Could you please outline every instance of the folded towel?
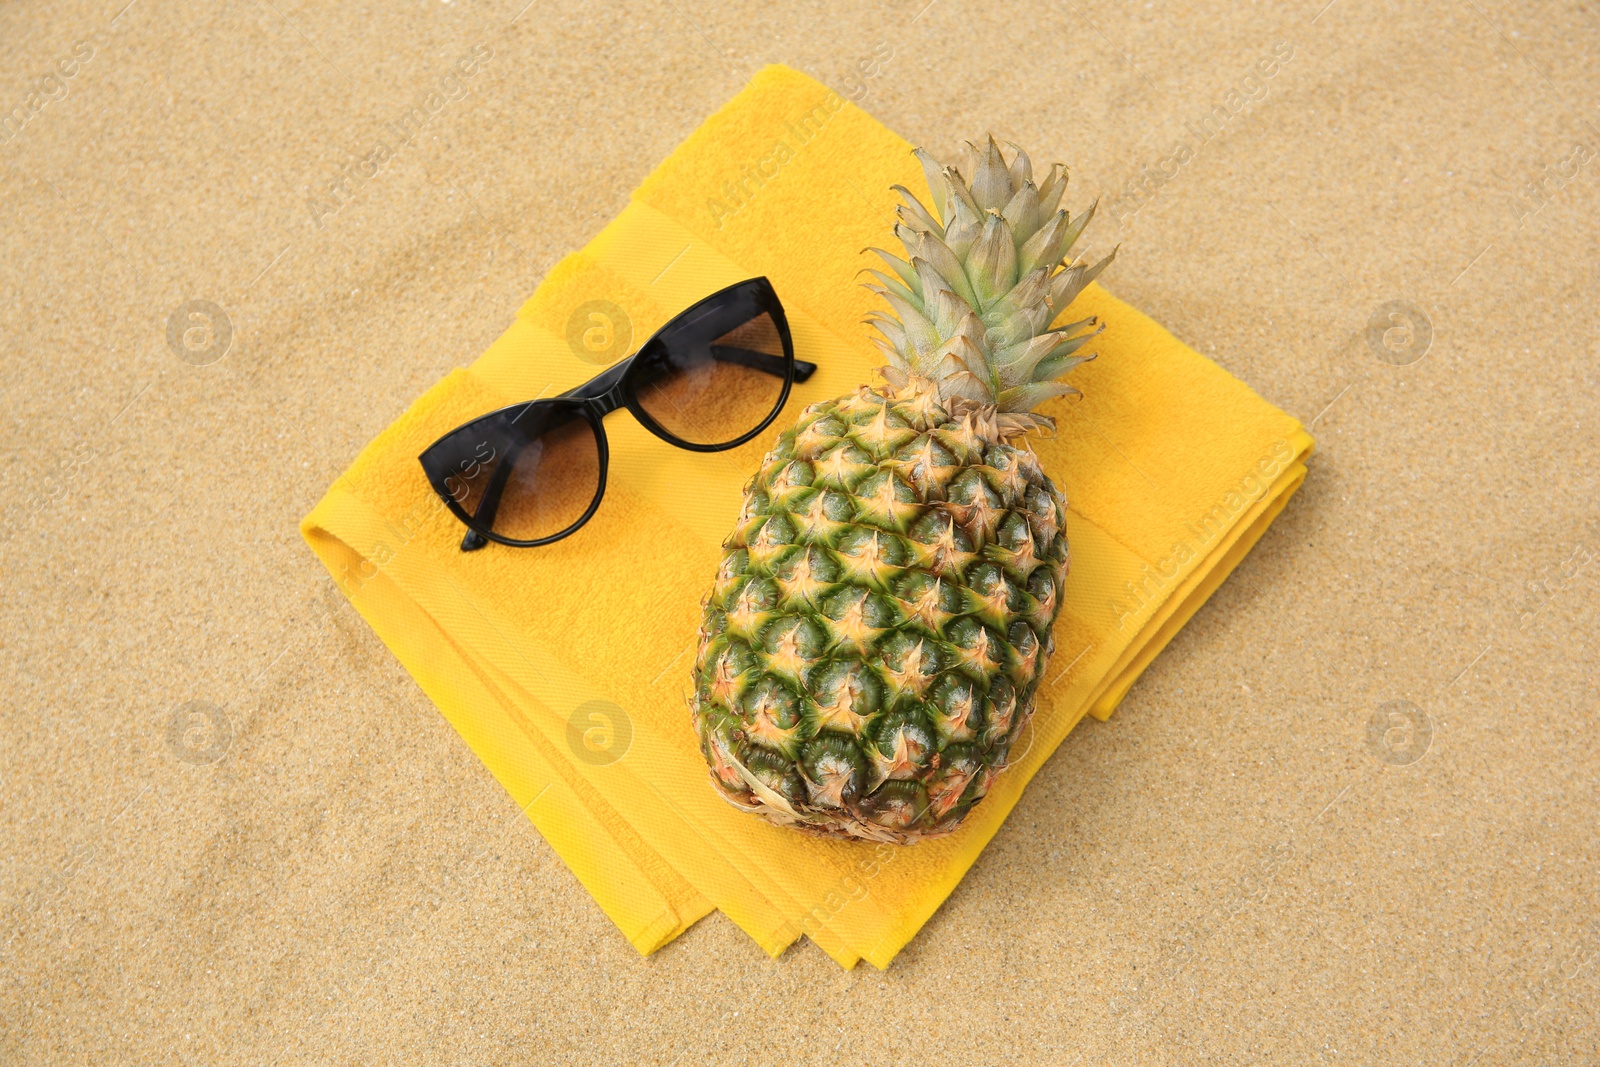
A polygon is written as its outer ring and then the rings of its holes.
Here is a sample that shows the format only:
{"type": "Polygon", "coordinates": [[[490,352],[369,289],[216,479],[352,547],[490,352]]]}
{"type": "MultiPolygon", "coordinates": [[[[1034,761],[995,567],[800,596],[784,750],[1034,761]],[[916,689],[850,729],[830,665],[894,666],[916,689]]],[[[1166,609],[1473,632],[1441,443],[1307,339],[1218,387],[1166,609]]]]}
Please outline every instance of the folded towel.
{"type": "Polygon", "coordinates": [[[740,279],[765,274],[782,296],[799,354],[822,368],[794,392],[772,438],[807,405],[871,380],[876,358],[862,319],[878,300],[858,286],[862,248],[889,242],[896,182],[921,193],[928,187],[907,143],[815,80],[770,66],[672,153],[595,240],[554,267],[505,333],[468,369],[451,372],[366,447],[301,525],[303,534],[345,593],[638,950],[648,954],[717,907],[774,956],[803,934],[848,968],[861,958],[884,968],[945,899],[994,834],[1035,772],[1086,712],[1106,719],[1143,669],[1241,559],[1303,479],[1312,441],[1298,422],[1097,285],[1077,299],[1071,314],[1103,320],[1098,359],[1074,371],[1084,399],[1047,405],[1061,431],[1034,447],[1068,500],[1072,566],[1055,634],[1056,648],[1022,754],[956,833],[912,846],[820,839],[778,827],[728,806],[711,787],[685,705],[701,601],[767,439],[714,456],[673,449],[621,414],[606,421],[612,449],[609,489],[598,514],[577,535],[543,548],[457,551],[463,529],[430,491],[415,457],[440,434],[482,412],[567,388],[599,372],[582,330],[605,322],[637,342],[696,299],[740,279]]]}

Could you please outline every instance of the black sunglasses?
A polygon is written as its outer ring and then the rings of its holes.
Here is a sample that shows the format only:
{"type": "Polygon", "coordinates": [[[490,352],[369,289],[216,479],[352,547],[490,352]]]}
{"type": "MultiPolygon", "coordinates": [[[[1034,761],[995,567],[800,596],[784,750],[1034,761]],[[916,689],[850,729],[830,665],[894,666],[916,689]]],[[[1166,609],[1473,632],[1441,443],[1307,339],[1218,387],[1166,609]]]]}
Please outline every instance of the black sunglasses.
{"type": "Polygon", "coordinates": [[[445,434],[418,457],[431,486],[469,530],[461,544],[463,552],[481,548],[489,541],[520,548],[548,544],[572,534],[594,515],[604,494],[609,450],[602,419],[625,406],[647,429],[666,442],[691,451],[714,452],[742,445],[768,426],[783,407],[794,382],[809,379],[817,365],[795,359],[790,331],[781,303],[767,278],[759,277],[734,284],[695,303],[658,330],[636,352],[588,382],[552,398],[521,403],[486,414],[445,434]]]}

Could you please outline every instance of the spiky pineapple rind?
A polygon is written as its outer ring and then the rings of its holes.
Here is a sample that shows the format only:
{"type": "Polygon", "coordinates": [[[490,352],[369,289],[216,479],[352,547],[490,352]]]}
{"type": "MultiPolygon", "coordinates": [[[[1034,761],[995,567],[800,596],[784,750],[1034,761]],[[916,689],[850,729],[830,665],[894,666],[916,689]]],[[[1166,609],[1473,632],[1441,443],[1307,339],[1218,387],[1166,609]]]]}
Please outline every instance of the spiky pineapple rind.
{"type": "Polygon", "coordinates": [[[813,833],[905,843],[950,832],[987,791],[1029,719],[1068,565],[1063,500],[1028,448],[985,433],[973,415],[952,416],[924,384],[911,390],[867,389],[809,408],[779,441],[747,488],[746,507],[726,544],[718,578],[706,601],[691,706],[713,783],[731,804],[813,833]]]}

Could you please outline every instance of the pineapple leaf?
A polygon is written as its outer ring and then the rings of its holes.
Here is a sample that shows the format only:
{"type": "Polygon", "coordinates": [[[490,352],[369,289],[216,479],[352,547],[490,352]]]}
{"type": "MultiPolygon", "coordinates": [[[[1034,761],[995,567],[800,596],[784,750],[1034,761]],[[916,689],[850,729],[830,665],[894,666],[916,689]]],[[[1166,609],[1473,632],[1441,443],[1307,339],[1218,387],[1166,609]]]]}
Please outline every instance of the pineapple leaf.
{"type": "Polygon", "coordinates": [[[1052,164],[1050,171],[1045,180],[1039,184],[1040,198],[1040,209],[1042,214],[1052,214],[1057,210],[1068,181],[1068,171],[1060,164],[1052,164]]]}
{"type": "Polygon", "coordinates": [[[947,191],[947,203],[951,209],[951,214],[954,214],[958,203],[964,205],[974,218],[982,218],[984,211],[976,199],[974,194],[961,179],[960,173],[953,168],[947,167],[943,171],[944,186],[947,191]]]}
{"type": "Polygon", "coordinates": [[[912,349],[920,356],[930,354],[938,349],[941,343],[939,334],[913,303],[880,286],[867,286],[887,301],[904,328],[912,349]]]}
{"type": "Polygon", "coordinates": [[[978,298],[956,254],[945,244],[935,239],[923,240],[912,261],[914,268],[919,258],[925,262],[950,289],[970,306],[977,308],[978,298]]]}
{"type": "Polygon", "coordinates": [[[970,371],[963,370],[947,376],[941,374],[940,378],[941,390],[944,394],[958,396],[976,403],[987,405],[996,403],[996,398],[988,386],[970,371]]]}
{"type": "Polygon", "coordinates": [[[1010,176],[1013,187],[1018,188],[1032,181],[1032,170],[1031,161],[1026,152],[1019,145],[1009,141],[1005,143],[1015,152],[1010,167],[1010,176]]]}
{"type": "Polygon", "coordinates": [[[1053,268],[1060,262],[1063,236],[1067,227],[1067,211],[1058,211],[1028,239],[1018,253],[1019,269],[1029,271],[1039,267],[1053,268]]]}
{"type": "Polygon", "coordinates": [[[1037,380],[1034,370],[1037,365],[1048,356],[1055,347],[1056,337],[1048,333],[1033,337],[998,351],[994,362],[1002,386],[1008,389],[1037,380]]]}
{"type": "Polygon", "coordinates": [[[897,389],[903,388],[909,380],[908,368],[892,361],[890,364],[881,369],[882,375],[889,384],[897,389]]]}
{"type": "Polygon", "coordinates": [[[876,269],[868,269],[866,272],[877,278],[885,290],[894,293],[903,300],[909,302],[914,302],[918,300],[918,294],[902,282],[876,269]]]}
{"type": "Polygon", "coordinates": [[[976,177],[982,162],[982,152],[977,145],[970,141],[963,141],[961,148],[961,160],[956,169],[969,182],[976,177]]]}
{"type": "Polygon", "coordinates": [[[950,216],[948,208],[948,195],[943,176],[943,168],[928,152],[921,148],[916,148],[913,154],[921,166],[928,184],[935,208],[941,219],[947,222],[950,216]]]}
{"type": "Polygon", "coordinates": [[[1117,249],[1115,249],[1095,265],[1077,264],[1060,272],[1052,279],[1049,300],[1050,304],[1058,313],[1066,308],[1089,283],[1094,280],[1115,257],[1117,249]]]}
{"type": "MultiPolygon", "coordinates": [[[[1071,355],[1102,332],[1103,326],[1084,334],[1072,337],[1064,338],[1059,334],[1040,335],[1054,338],[1057,342],[1048,352],[1047,359],[1055,359],[1071,355]]],[[[1054,377],[1054,375],[1037,374],[1036,378],[1054,377]]]]}
{"type": "Polygon", "coordinates": [[[909,366],[903,355],[894,345],[880,337],[872,337],[868,339],[885,355],[888,366],[907,370],[909,366]]]}
{"type": "Polygon", "coordinates": [[[903,222],[915,229],[933,233],[940,237],[944,237],[944,227],[908,189],[900,185],[895,185],[891,187],[904,198],[905,202],[897,207],[897,214],[903,222]]]}
{"type": "Polygon", "coordinates": [[[998,147],[991,134],[981,156],[972,184],[972,195],[981,208],[998,212],[1005,207],[1013,194],[1009,172],[1002,158],[998,147]]]}
{"type": "Polygon", "coordinates": [[[961,331],[963,317],[971,312],[968,305],[948,289],[940,288],[934,294],[932,305],[933,314],[932,321],[941,336],[949,337],[961,331]]]}
{"type": "Polygon", "coordinates": [[[909,347],[905,330],[902,324],[892,316],[880,310],[873,310],[863,321],[880,331],[897,350],[905,351],[909,347]]]}
{"type": "Polygon", "coordinates": [[[1080,391],[1064,382],[1047,381],[1027,384],[1002,392],[997,399],[1001,409],[1008,411],[1031,411],[1046,400],[1062,395],[1081,395],[1080,391]]]}
{"type": "Polygon", "coordinates": [[[995,305],[995,309],[1001,312],[1004,318],[1008,318],[1018,313],[1023,309],[1042,301],[1048,291],[1049,273],[1045,268],[1041,267],[1023,274],[1014,287],[995,305]]]}
{"type": "Polygon", "coordinates": [[[921,148],[914,153],[931,187],[933,208],[904,186],[893,186],[900,198],[894,232],[904,247],[904,258],[873,248],[887,270],[871,270],[870,290],[883,296],[891,311],[868,317],[896,374],[933,378],[941,396],[997,407],[1004,432],[1023,432],[1046,421],[1029,413],[1030,405],[1075,391],[1056,380],[1093,355],[1078,354],[1101,330],[1092,318],[1053,330],[1052,323],[1115,256],[1115,251],[1092,265],[1070,254],[1097,211],[1094,204],[1075,217],[1062,206],[1069,175],[1066,167],[1054,163],[1040,178],[1026,152],[1008,141],[1005,153],[992,134],[981,143],[963,142],[962,168],[941,164],[921,148]]]}
{"type": "Polygon", "coordinates": [[[871,247],[866,250],[878,255],[900,278],[909,290],[920,294],[920,281],[914,268],[907,262],[880,248],[871,247]]]}
{"type": "Polygon", "coordinates": [[[979,301],[977,307],[981,310],[986,309],[1012,289],[1016,279],[1017,261],[1016,248],[1004,221],[997,212],[991,212],[985,221],[983,231],[967,257],[967,276],[979,301]]]}
{"type": "Polygon", "coordinates": [[[982,216],[969,210],[964,203],[958,201],[956,214],[947,228],[944,241],[955,258],[964,259],[969,255],[972,246],[982,233],[983,225],[982,216]]]}
{"type": "Polygon", "coordinates": [[[1034,370],[1039,380],[1057,380],[1077,366],[1095,358],[1093,354],[1086,356],[1060,356],[1047,358],[1039,363],[1034,370]]]}
{"type": "Polygon", "coordinates": [[[1061,252],[1063,255],[1069,251],[1094,215],[1098,206],[1098,199],[1086,211],[1082,213],[1068,225],[1064,233],[1061,252]]]}
{"type": "Polygon", "coordinates": [[[1020,245],[1026,242],[1040,226],[1037,189],[1030,180],[1022,185],[1005,206],[1002,215],[1010,226],[1014,240],[1020,245]]]}

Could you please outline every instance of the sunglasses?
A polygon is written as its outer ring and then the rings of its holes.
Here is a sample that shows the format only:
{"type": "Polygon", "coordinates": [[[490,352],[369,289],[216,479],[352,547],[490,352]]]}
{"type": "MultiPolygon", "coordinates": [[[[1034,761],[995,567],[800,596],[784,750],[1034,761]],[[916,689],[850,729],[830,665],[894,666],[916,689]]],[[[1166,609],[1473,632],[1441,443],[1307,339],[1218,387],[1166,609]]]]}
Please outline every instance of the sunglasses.
{"type": "Polygon", "coordinates": [[[744,444],[767,427],[784,406],[794,382],[808,380],[817,365],[795,359],[791,334],[781,303],[767,278],[746,279],[706,297],[673,318],[631,355],[588,382],[555,397],[517,404],[483,415],[445,434],[418,457],[430,485],[468,530],[460,550],[475,551],[491,541],[518,548],[545,545],[573,534],[594,515],[605,492],[609,451],[603,418],[624,407],[649,431],[669,444],[695,452],[716,452],[744,444]]]}

